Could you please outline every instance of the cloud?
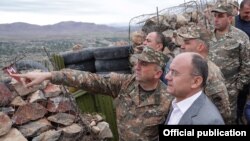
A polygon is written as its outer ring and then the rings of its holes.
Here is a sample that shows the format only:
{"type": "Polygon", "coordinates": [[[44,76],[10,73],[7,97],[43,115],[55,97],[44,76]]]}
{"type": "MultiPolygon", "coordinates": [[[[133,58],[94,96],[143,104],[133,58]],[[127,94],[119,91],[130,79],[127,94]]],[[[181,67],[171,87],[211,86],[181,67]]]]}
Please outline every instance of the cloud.
{"type": "Polygon", "coordinates": [[[146,0],[104,0],[100,1],[92,0],[0,0],[0,15],[1,13],[0,23],[25,22],[42,25],[47,24],[57,23],[57,22],[70,20],[75,21],[91,22],[100,23],[115,23],[128,22],[132,18],[139,15],[144,14],[156,12],[156,8],[157,6],[161,9],[181,3],[181,0],[146,0]]]}

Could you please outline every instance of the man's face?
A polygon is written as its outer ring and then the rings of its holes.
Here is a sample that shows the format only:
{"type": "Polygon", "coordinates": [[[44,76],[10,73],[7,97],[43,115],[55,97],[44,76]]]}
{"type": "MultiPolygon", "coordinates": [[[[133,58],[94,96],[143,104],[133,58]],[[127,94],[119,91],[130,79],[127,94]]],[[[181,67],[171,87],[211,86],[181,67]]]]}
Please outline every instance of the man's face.
{"type": "Polygon", "coordinates": [[[198,45],[199,47],[199,42],[195,39],[185,39],[183,44],[181,46],[181,52],[198,52],[197,49],[198,45]]]}
{"type": "Polygon", "coordinates": [[[163,47],[162,43],[158,43],[157,40],[157,34],[154,32],[149,33],[146,37],[146,39],[143,43],[143,44],[152,48],[157,51],[161,51],[163,47]]]}
{"type": "Polygon", "coordinates": [[[228,16],[227,13],[224,13],[214,12],[214,26],[216,30],[222,31],[226,30],[229,26],[232,20],[232,16],[228,16]]]}
{"type": "Polygon", "coordinates": [[[134,66],[136,79],[137,81],[142,82],[153,81],[151,80],[156,79],[157,76],[155,75],[160,71],[158,70],[157,69],[157,64],[153,63],[146,62],[144,61],[138,60],[135,64],[134,66]]]}
{"type": "Polygon", "coordinates": [[[245,21],[249,22],[250,20],[250,5],[244,5],[243,8],[240,9],[240,18],[245,21]]]}
{"type": "Polygon", "coordinates": [[[187,58],[188,57],[182,57],[176,56],[176,58],[174,58],[170,66],[170,70],[167,74],[165,78],[167,80],[168,80],[167,92],[171,94],[179,99],[184,99],[188,93],[190,93],[192,90],[191,86],[193,81],[192,68],[191,61],[191,57],[187,58]]]}

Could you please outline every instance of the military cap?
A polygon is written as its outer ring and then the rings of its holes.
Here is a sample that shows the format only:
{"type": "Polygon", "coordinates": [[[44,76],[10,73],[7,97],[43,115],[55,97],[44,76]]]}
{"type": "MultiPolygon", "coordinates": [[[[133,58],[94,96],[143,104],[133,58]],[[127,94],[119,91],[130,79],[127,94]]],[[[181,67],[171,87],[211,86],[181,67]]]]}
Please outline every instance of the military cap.
{"type": "Polygon", "coordinates": [[[216,5],[218,6],[210,12],[226,13],[229,15],[232,15],[233,9],[232,10],[232,6],[228,5],[225,5],[219,4],[220,5],[216,5]]]}
{"type": "Polygon", "coordinates": [[[238,8],[239,10],[239,3],[236,1],[232,1],[234,2],[230,2],[229,4],[238,8]]]}
{"type": "Polygon", "coordinates": [[[143,61],[151,63],[155,63],[159,65],[159,66],[163,68],[165,66],[167,59],[167,58],[163,53],[159,51],[155,51],[153,48],[146,46],[144,46],[142,52],[138,54],[134,54],[133,56],[138,59],[143,61]]]}
{"type": "Polygon", "coordinates": [[[179,33],[178,35],[184,39],[185,40],[196,39],[200,39],[206,42],[210,40],[210,35],[212,34],[208,34],[210,33],[204,28],[197,26],[191,26],[193,27],[189,27],[186,32],[187,33],[179,33]]]}

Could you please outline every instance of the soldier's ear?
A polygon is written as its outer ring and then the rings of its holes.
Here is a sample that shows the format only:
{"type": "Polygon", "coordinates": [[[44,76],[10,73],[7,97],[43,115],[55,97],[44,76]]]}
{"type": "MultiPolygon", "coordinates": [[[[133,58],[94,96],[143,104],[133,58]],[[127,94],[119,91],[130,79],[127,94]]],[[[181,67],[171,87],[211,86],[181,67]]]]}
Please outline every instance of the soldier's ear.
{"type": "Polygon", "coordinates": [[[158,70],[156,74],[155,73],[155,78],[158,79],[160,78],[163,73],[163,71],[162,70],[158,70]]]}
{"type": "Polygon", "coordinates": [[[229,15],[231,16],[228,16],[228,21],[229,19],[228,23],[229,21],[230,25],[233,19],[233,16],[229,15]]]}
{"type": "Polygon", "coordinates": [[[198,52],[202,52],[203,51],[205,47],[203,43],[199,43],[198,47],[197,45],[197,50],[198,52]]]}
{"type": "Polygon", "coordinates": [[[154,49],[157,51],[163,51],[164,48],[162,44],[159,43],[157,46],[158,47],[154,49]]]}

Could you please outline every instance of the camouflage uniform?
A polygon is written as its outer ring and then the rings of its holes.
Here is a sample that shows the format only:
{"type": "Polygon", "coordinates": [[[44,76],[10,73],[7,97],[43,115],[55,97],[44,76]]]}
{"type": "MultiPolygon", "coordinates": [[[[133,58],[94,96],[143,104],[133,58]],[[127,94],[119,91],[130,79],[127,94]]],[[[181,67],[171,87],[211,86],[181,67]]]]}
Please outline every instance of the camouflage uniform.
{"type": "MultiPolygon", "coordinates": [[[[91,92],[96,93],[100,93],[114,97],[114,102],[116,109],[116,114],[118,126],[119,137],[121,141],[148,141],[157,140],[158,136],[158,124],[163,123],[166,115],[169,109],[170,104],[172,97],[166,91],[166,85],[159,80],[157,88],[153,91],[146,91],[141,88],[139,82],[135,80],[135,76],[127,74],[120,74],[112,73],[108,75],[104,76],[100,76],[92,73],[80,71],[66,69],[59,72],[52,72],[52,83],[60,84],[64,84],[70,86],[78,87],[91,92]]],[[[164,65],[164,61],[158,58],[162,58],[158,53],[152,52],[152,49],[145,47],[142,53],[135,57],[141,60],[148,61],[153,63],[157,63],[161,66],[164,65]]]]}
{"type": "Polygon", "coordinates": [[[212,34],[212,38],[210,44],[211,44],[210,48],[209,57],[221,70],[225,78],[225,82],[228,92],[229,96],[230,108],[231,108],[232,120],[236,119],[237,94],[238,95],[240,88],[241,90],[244,84],[248,84],[249,80],[250,64],[250,48],[249,39],[247,35],[242,31],[232,26],[230,26],[229,32],[219,39],[217,39],[215,35],[215,30],[212,34]]]}
{"type": "MultiPolygon", "coordinates": [[[[230,123],[227,121],[229,121],[231,114],[229,102],[229,98],[223,75],[221,71],[218,66],[208,59],[207,61],[208,67],[208,76],[206,84],[205,89],[204,88],[205,93],[216,106],[221,114],[223,118],[226,123],[230,123]]],[[[203,42],[207,42],[210,40],[210,36],[209,32],[206,32],[206,30],[196,26],[194,27],[195,26],[187,28],[187,33],[182,34],[181,32],[179,35],[180,36],[184,38],[184,40],[193,39],[199,39],[203,41],[203,42]]]]}
{"type": "Polygon", "coordinates": [[[231,116],[231,112],[229,103],[229,99],[227,89],[225,84],[224,81],[223,75],[220,70],[219,67],[209,60],[207,61],[208,65],[208,76],[205,88],[205,92],[206,94],[217,107],[223,118],[225,122],[225,123],[229,123],[229,120],[231,116]]]}

